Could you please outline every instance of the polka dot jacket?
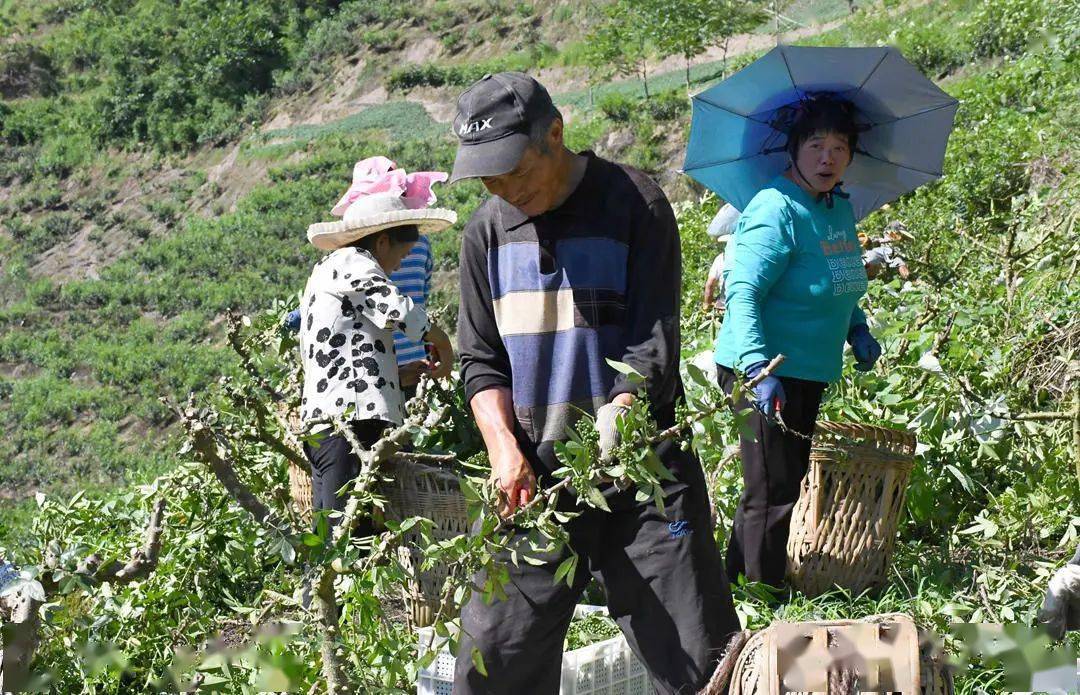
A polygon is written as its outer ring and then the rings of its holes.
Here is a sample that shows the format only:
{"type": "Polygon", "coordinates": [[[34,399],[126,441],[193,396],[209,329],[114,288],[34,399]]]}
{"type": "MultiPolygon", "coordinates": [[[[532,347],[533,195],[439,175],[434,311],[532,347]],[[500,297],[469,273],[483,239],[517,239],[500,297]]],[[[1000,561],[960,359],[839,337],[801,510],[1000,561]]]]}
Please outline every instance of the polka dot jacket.
{"type": "Polygon", "coordinates": [[[426,311],[396,288],[369,252],[354,248],[343,248],[330,253],[315,265],[303,294],[300,339],[304,376],[301,417],[307,427],[343,414],[353,406],[352,420],[378,419],[397,424],[403,423],[402,402],[393,342],[393,330],[398,329],[411,340],[419,342],[430,326],[426,311]]]}

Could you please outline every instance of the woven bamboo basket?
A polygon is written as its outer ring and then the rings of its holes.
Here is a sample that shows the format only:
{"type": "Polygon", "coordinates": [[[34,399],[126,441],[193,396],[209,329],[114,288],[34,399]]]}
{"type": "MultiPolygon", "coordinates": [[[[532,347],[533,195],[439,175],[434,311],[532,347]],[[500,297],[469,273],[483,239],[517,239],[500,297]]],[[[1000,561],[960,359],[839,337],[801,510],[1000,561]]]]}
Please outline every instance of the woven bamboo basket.
{"type": "MultiPolygon", "coordinates": [[[[413,516],[420,516],[433,520],[432,535],[435,540],[445,540],[465,534],[469,531],[467,504],[456,475],[449,471],[412,462],[397,460],[391,481],[385,484],[381,491],[388,500],[386,518],[397,521],[413,516]]],[[[425,627],[432,624],[441,607],[447,617],[452,617],[457,606],[441,604],[443,586],[451,568],[441,563],[423,571],[419,569],[423,559],[420,551],[413,546],[418,537],[414,531],[405,534],[406,544],[399,548],[399,557],[412,572],[412,579],[405,588],[405,599],[414,627],[425,627]]]]}
{"type": "MultiPolygon", "coordinates": [[[[293,510],[304,524],[310,524],[312,517],[312,501],[313,491],[310,470],[297,464],[290,458],[288,464],[288,473],[293,510]]],[[[294,436],[303,430],[303,424],[299,416],[299,410],[295,408],[290,408],[285,401],[277,405],[277,412],[289,430],[294,436]]]]}
{"type": "Polygon", "coordinates": [[[311,473],[290,460],[288,466],[289,480],[293,509],[304,524],[310,525],[312,517],[312,501],[313,495],[311,473]]]}
{"type": "MultiPolygon", "coordinates": [[[[432,536],[437,540],[449,539],[468,532],[467,506],[456,476],[448,471],[398,459],[393,462],[392,480],[381,485],[380,492],[387,500],[385,518],[396,522],[415,515],[433,520],[432,536]]],[[[426,627],[432,623],[441,606],[441,592],[450,568],[442,564],[424,571],[419,570],[422,559],[419,550],[408,546],[418,539],[416,532],[408,532],[405,536],[406,545],[399,548],[399,558],[404,566],[412,571],[412,579],[404,589],[404,599],[415,627],[426,627]]],[[[290,492],[294,509],[305,523],[310,523],[312,510],[312,488],[310,472],[289,461],[290,492]]],[[[455,610],[453,606],[446,606],[447,611],[455,610]]]]}
{"type": "Polygon", "coordinates": [[[853,695],[858,692],[886,692],[919,693],[923,695],[953,695],[952,673],[935,637],[916,628],[910,617],[902,614],[885,614],[862,619],[775,624],[752,635],[740,652],[730,678],[728,695],[806,695],[824,692],[830,695],[853,695]]]}
{"type": "Polygon", "coordinates": [[[793,586],[812,597],[837,586],[857,593],[884,582],[894,548],[898,522],[904,506],[906,491],[914,461],[915,437],[909,432],[859,424],[818,421],[815,433],[808,474],[804,477],[800,497],[793,510],[788,543],[788,576],[793,586]]]}

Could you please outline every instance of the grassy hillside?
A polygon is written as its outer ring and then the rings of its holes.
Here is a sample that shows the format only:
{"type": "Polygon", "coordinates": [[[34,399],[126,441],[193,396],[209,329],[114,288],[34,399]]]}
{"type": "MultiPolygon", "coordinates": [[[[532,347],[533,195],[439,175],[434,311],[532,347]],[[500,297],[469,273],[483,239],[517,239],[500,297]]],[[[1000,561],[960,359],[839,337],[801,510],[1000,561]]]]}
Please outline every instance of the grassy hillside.
{"type": "MultiPolygon", "coordinates": [[[[139,520],[142,491],[126,485],[168,472],[185,493],[174,503],[160,576],[117,597],[94,594],[83,607],[67,606],[51,628],[87,641],[105,637],[123,646],[135,676],[109,665],[90,678],[112,693],[161,671],[175,643],[194,645],[258,602],[262,589],[291,592],[284,568],[255,560],[246,548],[266,541],[170,443],[174,415],[157,400],[213,391],[214,381],[240,372],[223,342],[222,313],[234,307],[271,321],[293,301],[317,254],[302,241],[305,225],[324,218],[358,158],[383,152],[411,169],[450,167],[455,143],[419,100],[447,99],[457,87],[417,87],[341,118],[304,119],[320,101],[384,89],[410,45],[429,37],[460,71],[530,59],[572,73],[577,40],[563,4],[428,3],[407,14],[391,3],[284,3],[273,11],[238,12],[230,31],[253,39],[219,44],[162,36],[155,3],[104,3],[109,12],[64,2],[0,3],[0,23],[7,38],[0,54],[3,231],[0,235],[0,499],[0,543],[31,563],[45,541],[71,536],[95,548],[118,546],[139,520]],[[131,45],[159,54],[184,46],[176,61],[124,61],[131,45]],[[534,49],[516,45],[518,29],[522,23],[537,30],[534,49]],[[252,59],[267,67],[262,83],[239,68],[252,59]],[[38,489],[51,493],[42,510],[31,499],[38,489]],[[60,500],[83,488],[96,492],[68,503],[60,500]],[[482,45],[505,41],[496,56],[482,45]],[[196,66],[213,67],[205,82],[196,66]]],[[[738,589],[739,610],[754,628],[777,616],[862,614],[901,607],[944,629],[948,621],[1029,621],[1048,573],[1080,536],[1076,461],[1069,422],[1029,416],[1069,410],[1077,387],[1076,351],[1080,336],[1075,225],[1080,205],[1078,110],[1080,9],[1030,0],[946,0],[928,4],[868,3],[841,25],[804,42],[831,45],[893,44],[962,102],[943,177],[862,223],[870,233],[898,218],[917,236],[908,253],[917,281],[872,283],[868,312],[886,351],[880,368],[867,375],[850,374],[828,395],[829,416],[908,427],[920,437],[920,455],[890,589],[881,595],[776,602],[752,586],[738,589]]],[[[702,230],[718,203],[676,174],[690,114],[679,69],[649,81],[654,98],[642,102],[640,83],[629,79],[588,91],[580,79],[552,89],[571,117],[567,139],[647,169],[679,199],[684,251],[684,355],[708,348],[714,326],[696,307],[713,248],[702,230]]],[[[457,232],[435,238],[441,302],[452,319],[457,232]]],[[[47,652],[69,683],[80,683],[83,656],[56,640],[47,652]]],[[[440,199],[466,217],[481,199],[481,188],[472,183],[440,190],[440,199]]],[[[1001,691],[1003,671],[985,667],[964,680],[959,692],[1001,691]]],[[[723,519],[732,514],[738,485],[733,470],[717,476],[715,495],[723,519]]],[[[703,62],[692,73],[698,89],[719,78],[723,63],[703,62]]],[[[179,3],[182,12],[203,12],[208,2],[179,3]]],[[[710,467],[720,458],[718,445],[703,450],[710,467]]],[[[268,462],[280,483],[281,461],[268,462]]]]}
{"type": "MultiPolygon", "coordinates": [[[[329,125],[253,131],[259,121],[329,99],[337,76],[363,62],[368,72],[348,89],[376,89],[415,44],[435,42],[424,54],[461,62],[503,50],[525,50],[542,40],[537,30],[522,38],[524,24],[572,39],[559,3],[429,2],[406,9],[389,2],[239,4],[212,1],[175,3],[0,3],[0,188],[2,276],[0,280],[0,430],[0,509],[12,515],[12,505],[40,490],[71,491],[154,475],[174,463],[171,416],[157,399],[201,391],[234,367],[221,348],[221,313],[231,307],[250,311],[297,292],[315,256],[303,241],[303,228],[324,215],[325,199],[345,183],[350,161],[391,147],[410,167],[434,156],[427,143],[444,139],[446,131],[414,101],[363,110],[329,125]],[[215,16],[214,31],[206,31],[203,16],[215,16]],[[168,27],[198,27],[197,35],[168,27]]],[[[0,521],[0,537],[7,537],[21,521],[0,521]]],[[[438,144],[442,162],[450,150],[438,144]]]]}
{"type": "MultiPolygon", "coordinates": [[[[67,489],[162,470],[171,456],[167,440],[171,419],[156,397],[199,391],[233,367],[220,348],[220,313],[230,307],[251,311],[296,292],[314,255],[300,242],[303,226],[321,217],[325,203],[343,183],[349,161],[389,146],[408,166],[449,166],[453,146],[445,132],[416,101],[392,100],[330,122],[261,130],[242,137],[224,173],[215,175],[227,149],[202,148],[199,155],[133,153],[131,137],[146,138],[166,150],[202,140],[220,141],[236,130],[197,133],[162,111],[162,99],[184,120],[212,127],[191,101],[211,104],[234,130],[247,96],[263,94],[251,114],[281,112],[306,85],[318,93],[328,71],[349,65],[349,60],[399,56],[368,35],[372,31],[445,32],[464,25],[472,5],[433,3],[408,14],[389,5],[346,3],[335,11],[328,5],[300,3],[280,16],[260,13],[235,19],[248,29],[273,28],[273,57],[255,45],[228,59],[271,61],[266,84],[233,84],[228,64],[215,71],[232,107],[197,91],[174,103],[165,95],[123,108],[130,118],[122,128],[100,108],[113,89],[127,98],[133,93],[118,56],[123,44],[112,30],[124,20],[128,31],[150,36],[162,20],[138,3],[116,5],[111,13],[55,2],[32,7],[10,2],[0,13],[10,39],[1,64],[8,79],[29,62],[42,74],[7,93],[3,106],[5,221],[0,247],[6,262],[0,284],[0,364],[7,379],[0,414],[7,435],[2,442],[3,498],[20,499],[39,489],[67,489]],[[268,182],[244,197],[247,178],[268,182]],[[172,124],[167,132],[150,123],[151,117],[172,124]]],[[[928,74],[947,76],[960,67],[1024,52],[1033,4],[1005,3],[975,12],[973,4],[953,2],[899,12],[887,5],[867,8],[839,28],[811,40],[839,45],[885,42],[896,44],[928,74]]],[[[556,99],[572,117],[570,140],[576,147],[593,147],[657,174],[673,195],[695,195],[686,179],[676,174],[689,112],[678,86],[682,76],[676,71],[652,78],[654,97],[639,108],[640,82],[623,79],[594,90],[556,91],[556,99]]],[[[469,56],[493,38],[481,19],[498,15],[525,21],[539,15],[541,36],[561,36],[572,60],[574,45],[563,5],[504,8],[486,2],[469,35],[449,64],[470,68],[469,56]]],[[[704,61],[691,75],[702,86],[755,57],[748,53],[726,65],[704,61]]],[[[447,193],[464,215],[475,202],[478,190],[466,186],[447,193]]],[[[448,234],[437,241],[442,268],[452,272],[456,238],[448,234]]],[[[197,55],[221,49],[188,44],[176,69],[192,71],[197,55]]],[[[160,38],[145,50],[163,52],[174,45],[160,38]]],[[[390,79],[392,69],[381,78],[372,72],[368,86],[390,79]]],[[[500,62],[528,60],[526,53],[512,53],[500,62]]],[[[170,84],[161,74],[149,73],[145,80],[170,84]]],[[[1047,39],[1061,44],[1060,31],[1047,39]]]]}

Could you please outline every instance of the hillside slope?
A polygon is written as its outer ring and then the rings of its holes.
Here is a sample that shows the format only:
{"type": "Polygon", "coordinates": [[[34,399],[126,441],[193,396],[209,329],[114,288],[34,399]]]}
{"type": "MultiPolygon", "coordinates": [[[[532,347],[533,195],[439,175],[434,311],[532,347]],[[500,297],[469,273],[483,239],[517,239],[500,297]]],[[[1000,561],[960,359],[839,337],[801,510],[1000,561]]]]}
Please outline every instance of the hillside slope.
{"type": "MultiPolygon", "coordinates": [[[[537,66],[570,120],[569,141],[654,172],[675,199],[694,200],[702,192],[677,172],[689,117],[681,68],[649,77],[653,99],[640,102],[641,82],[629,78],[588,89],[574,63],[582,25],[569,3],[535,3],[531,9],[486,3],[425,3],[409,14],[386,4],[345,3],[321,19],[310,19],[256,112],[266,119],[234,136],[227,130],[192,152],[154,153],[120,144],[101,150],[63,119],[103,88],[91,63],[83,78],[49,87],[44,77],[4,102],[4,229],[0,239],[5,268],[0,283],[0,394],[0,498],[26,500],[37,490],[60,491],[150,476],[172,464],[171,413],[157,398],[181,399],[236,371],[232,357],[222,346],[222,314],[230,308],[260,312],[295,294],[316,254],[300,241],[300,229],[325,215],[326,202],[338,194],[353,160],[383,151],[414,168],[450,166],[453,143],[444,127],[457,85],[386,92],[390,77],[404,65],[431,65],[436,58],[454,79],[492,67],[537,66]],[[42,114],[58,119],[51,130],[34,125],[42,114]]],[[[991,10],[975,11],[976,3],[954,1],[933,6],[872,6],[803,40],[842,45],[888,41],[899,45],[921,68],[951,84],[954,75],[977,73],[1027,48],[991,10]]],[[[57,64],[80,64],[70,44],[97,26],[55,1],[18,17],[19,35],[9,34],[7,46],[19,46],[24,36],[55,53],[57,64]]],[[[440,273],[436,298],[454,318],[456,237],[448,233],[435,240],[440,273]]],[[[691,73],[697,89],[754,57],[750,51],[725,62],[703,59],[691,73]]],[[[444,200],[466,216],[482,193],[473,182],[443,191],[444,200]]],[[[1018,166],[1038,160],[1067,181],[1070,163],[1025,150],[1018,166]]],[[[697,286],[699,269],[688,264],[687,289],[697,286]]],[[[1021,192],[1024,176],[998,185],[1021,192]]]]}
{"type": "MultiPolygon", "coordinates": [[[[410,166],[445,164],[449,143],[446,126],[459,85],[387,92],[387,81],[402,66],[435,64],[463,72],[506,67],[537,69],[565,105],[569,119],[585,121],[594,110],[581,107],[583,79],[577,56],[588,20],[574,3],[424,2],[407,11],[387,3],[299,3],[292,14],[223,17],[245,31],[281,24],[285,48],[264,41],[260,49],[276,66],[271,87],[241,99],[215,92],[209,121],[193,120],[201,106],[177,104],[172,121],[158,119],[130,96],[134,86],[112,85],[114,79],[161,81],[161,72],[145,74],[125,61],[128,48],[147,55],[165,48],[155,43],[155,21],[133,3],[127,16],[59,0],[29,6],[14,2],[0,4],[0,81],[3,154],[0,163],[0,254],[5,262],[0,284],[0,373],[5,383],[0,408],[0,500],[26,500],[39,490],[67,490],[149,474],[169,464],[171,415],[157,400],[162,394],[177,400],[230,372],[231,358],[221,350],[221,312],[230,307],[251,311],[295,291],[314,257],[297,236],[322,206],[290,221],[257,203],[281,183],[280,166],[315,167],[336,136],[349,145],[344,161],[365,154],[349,137],[359,131],[372,134],[372,149],[391,139],[410,166]],[[87,130],[87,108],[104,109],[111,118],[87,130]],[[248,244],[219,246],[232,233],[246,235],[248,244]],[[206,140],[189,151],[182,137],[206,140]]],[[[674,182],[678,135],[652,145],[638,162],[674,182]]],[[[611,155],[636,137],[624,126],[594,144],[611,155]]],[[[344,184],[347,164],[325,169],[325,196],[344,184]]],[[[224,73],[217,73],[221,88],[239,88],[224,73]]],[[[450,193],[465,204],[478,190],[450,193]]],[[[452,286],[452,267],[446,266],[441,287],[452,286]]],[[[695,76],[715,76],[716,65],[706,68],[695,76]]],[[[674,84],[678,70],[657,82],[674,84]]],[[[449,238],[441,256],[452,258],[449,238]]],[[[254,60],[243,52],[232,60],[254,60]]]]}
{"type": "MultiPolygon", "coordinates": [[[[38,565],[52,545],[124,556],[153,496],[168,495],[160,565],[154,575],[131,586],[72,592],[48,616],[40,659],[55,670],[56,691],[133,692],[177,665],[250,686],[260,674],[249,663],[174,659],[174,648],[199,650],[218,633],[245,635],[254,621],[286,621],[300,626],[296,635],[268,636],[263,651],[305,691],[317,675],[318,641],[306,612],[294,603],[306,579],[280,536],[259,528],[205,468],[167,442],[172,415],[156,398],[183,399],[190,389],[219,412],[223,429],[239,420],[215,383],[222,374],[246,383],[222,339],[222,314],[232,306],[251,313],[255,331],[265,330],[265,367],[279,376],[292,353],[275,328],[317,255],[299,241],[306,224],[324,218],[357,158],[382,152],[413,168],[448,168],[455,149],[436,108],[455,88],[418,86],[357,111],[319,114],[315,105],[337,93],[345,104],[378,88],[374,81],[351,96],[346,79],[304,99],[284,90],[265,104],[267,120],[189,154],[156,155],[78,150],[79,134],[61,129],[31,142],[5,143],[6,224],[4,277],[0,283],[0,428],[0,480],[21,495],[48,488],[43,501],[5,508],[0,540],[19,564],[38,565]],[[34,274],[39,255],[115,202],[114,186],[139,205],[146,222],[112,225],[137,239],[87,272],[54,278],[34,274]],[[106,488],[68,500],[58,494],[97,480],[106,488]],[[103,655],[81,650],[88,643],[112,645],[103,655]],[[144,183],[168,194],[161,199],[139,192],[144,183]],[[153,479],[145,488],[123,483],[153,479]]],[[[893,44],[961,103],[941,178],[863,221],[871,235],[898,219],[916,238],[905,248],[915,279],[907,284],[894,277],[871,283],[865,306],[885,355],[872,373],[845,372],[822,405],[826,417],[908,429],[920,444],[886,588],[856,597],[837,591],[815,599],[743,584],[732,589],[745,626],[756,630],[774,620],[845,618],[901,610],[944,633],[953,622],[1032,623],[1050,574],[1080,541],[1080,409],[1080,285],[1076,221],[1080,214],[1080,103],[1080,3],[1049,5],[1039,0],[942,0],[932,3],[866,3],[853,17],[801,41],[825,45],[893,44]]],[[[640,82],[623,79],[589,89],[577,82],[554,91],[571,120],[566,134],[573,147],[593,147],[657,174],[676,198],[684,261],[682,328],[684,357],[709,349],[717,326],[699,307],[704,275],[716,249],[704,231],[719,202],[674,175],[690,119],[681,70],[649,78],[653,97],[644,101],[640,82]]],[[[408,667],[416,639],[401,622],[341,632],[356,671],[397,692],[414,687],[408,667]]],[[[716,436],[698,439],[723,542],[741,487],[737,467],[720,465],[738,433],[730,419],[720,419],[716,436]]],[[[239,436],[228,441],[248,466],[242,471],[282,516],[288,513],[286,464],[278,451],[239,436]]],[[[958,694],[1015,690],[1001,663],[980,659],[957,681],[958,694]]],[[[453,318],[457,235],[454,231],[435,238],[444,316],[453,318]]],[[[30,134],[28,117],[60,97],[38,95],[7,101],[3,137],[30,134]]],[[[469,183],[439,190],[440,200],[466,217],[483,196],[480,185],[469,183]]],[[[358,625],[378,623],[367,584],[342,598],[358,625]]],[[[438,77],[460,79],[500,57],[479,52],[438,77]]],[[[725,65],[703,62],[692,72],[698,86],[719,78],[725,65]]],[[[353,51],[326,60],[345,72],[353,51]]],[[[547,60],[571,62],[572,42],[547,60]]]]}

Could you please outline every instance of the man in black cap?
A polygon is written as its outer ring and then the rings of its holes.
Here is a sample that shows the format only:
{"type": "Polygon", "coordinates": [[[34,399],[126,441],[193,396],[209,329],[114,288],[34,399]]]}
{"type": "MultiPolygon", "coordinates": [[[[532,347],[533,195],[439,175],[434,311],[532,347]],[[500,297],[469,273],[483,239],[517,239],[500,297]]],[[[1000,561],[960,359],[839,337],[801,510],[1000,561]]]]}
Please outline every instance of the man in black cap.
{"type": "MultiPolygon", "coordinates": [[[[528,75],[510,72],[486,76],[460,95],[454,129],[460,141],[451,181],[476,176],[492,195],[472,216],[463,234],[460,268],[461,296],[458,331],[465,394],[484,439],[492,467],[491,477],[509,514],[532,498],[537,484],[548,486],[559,463],[553,449],[582,412],[595,414],[602,457],[610,454],[618,442],[617,422],[640,388],[605,362],[609,359],[627,363],[644,376],[651,410],[660,428],[673,424],[675,404],[683,394],[678,368],[681,259],[677,223],[662,190],[643,172],[564,147],[562,118],[545,89],[528,75]]],[[[729,635],[739,627],[720,555],[713,539],[706,489],[699,461],[670,441],[656,451],[677,479],[665,485],[665,511],[611,486],[605,493],[611,513],[589,508],[566,524],[572,547],[582,558],[571,584],[553,579],[568,550],[508,565],[507,598],[487,604],[476,593],[464,608],[454,693],[556,693],[559,688],[562,645],[572,612],[591,574],[604,586],[610,612],[649,671],[654,686],[660,693],[693,692],[709,678],[729,635]],[[470,655],[478,649],[488,676],[482,675],[470,655]]]]}

